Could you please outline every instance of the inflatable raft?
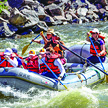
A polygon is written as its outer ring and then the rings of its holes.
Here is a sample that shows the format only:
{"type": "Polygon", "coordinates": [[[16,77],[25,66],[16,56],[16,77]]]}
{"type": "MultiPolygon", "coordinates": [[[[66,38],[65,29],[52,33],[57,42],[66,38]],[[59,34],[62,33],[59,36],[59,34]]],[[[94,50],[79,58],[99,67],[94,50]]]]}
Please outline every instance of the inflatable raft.
{"type": "MultiPolygon", "coordinates": [[[[30,72],[28,72],[28,70],[21,68],[10,68],[6,67],[4,68],[0,68],[0,84],[5,86],[9,85],[14,88],[18,90],[22,90],[26,91],[33,87],[40,88],[46,88],[61,91],[67,89],[63,86],[64,85],[68,88],[77,88],[83,86],[91,85],[96,83],[101,82],[104,80],[105,76],[105,74],[96,68],[92,66],[87,67],[85,71],[85,69],[84,67],[80,62],[83,60],[80,60],[74,56],[73,60],[71,60],[77,63],[67,63],[65,66],[66,72],[66,77],[64,81],[60,81],[64,84],[62,86],[62,84],[55,79],[54,79],[47,77],[41,75],[36,73],[30,72]]],[[[80,50],[82,45],[80,47],[78,46],[74,46],[70,48],[72,50],[73,47],[75,52],[79,51],[80,50]],[[75,50],[75,47],[76,47],[77,50],[75,50]],[[79,50],[77,49],[79,48],[79,50]]],[[[108,63],[104,62],[106,63],[103,63],[105,70],[108,71],[108,63]]],[[[82,49],[83,57],[85,56],[84,53],[85,52],[88,52],[89,50],[87,51],[86,48],[82,47],[85,49],[82,49]]],[[[100,63],[99,63],[95,65],[95,66],[101,69],[102,69],[102,67],[100,63]]],[[[69,52],[65,52],[68,54],[69,56],[69,52]]],[[[67,60],[69,59],[68,57],[67,60]]],[[[71,57],[71,54],[70,55],[71,57]]]]}

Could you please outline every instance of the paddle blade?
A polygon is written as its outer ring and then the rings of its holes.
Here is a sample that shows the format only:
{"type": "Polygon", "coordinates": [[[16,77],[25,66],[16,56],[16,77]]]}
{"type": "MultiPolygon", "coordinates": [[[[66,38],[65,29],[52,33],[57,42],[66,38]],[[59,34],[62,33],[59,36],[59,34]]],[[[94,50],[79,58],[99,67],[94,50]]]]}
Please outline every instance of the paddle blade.
{"type": "Polygon", "coordinates": [[[24,46],[22,50],[22,55],[23,55],[29,46],[31,44],[27,44],[29,45],[24,46]]]}

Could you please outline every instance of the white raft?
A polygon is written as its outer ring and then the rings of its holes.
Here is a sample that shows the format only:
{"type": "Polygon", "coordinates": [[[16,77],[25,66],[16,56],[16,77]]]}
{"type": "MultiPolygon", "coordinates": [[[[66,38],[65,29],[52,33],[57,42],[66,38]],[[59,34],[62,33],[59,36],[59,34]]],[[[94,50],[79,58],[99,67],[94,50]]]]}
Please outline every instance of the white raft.
{"type": "MultiPolygon", "coordinates": [[[[36,73],[28,72],[28,70],[21,68],[11,68],[5,67],[7,68],[0,68],[0,82],[1,84],[6,86],[8,85],[18,90],[22,90],[26,91],[33,87],[40,88],[46,88],[61,91],[66,89],[62,84],[55,79],[54,79],[47,77],[41,75],[36,73]]],[[[68,88],[77,88],[82,86],[86,86],[98,83],[103,81],[105,77],[105,74],[96,68],[92,66],[87,67],[85,72],[84,70],[84,66],[82,64],[78,63],[67,63],[67,66],[66,64],[65,68],[68,73],[66,73],[66,77],[64,81],[60,81],[68,88]]],[[[103,63],[105,70],[108,71],[108,63],[104,62],[106,63],[103,63]]],[[[99,63],[94,66],[96,66],[101,69],[102,69],[102,67],[100,63],[99,63]]]]}

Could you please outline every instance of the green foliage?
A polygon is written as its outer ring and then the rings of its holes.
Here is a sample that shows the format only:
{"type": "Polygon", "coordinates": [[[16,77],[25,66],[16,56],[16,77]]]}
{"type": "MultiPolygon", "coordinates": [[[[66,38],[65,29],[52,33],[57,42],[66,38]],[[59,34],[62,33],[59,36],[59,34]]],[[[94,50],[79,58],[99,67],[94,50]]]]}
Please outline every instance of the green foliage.
{"type": "Polygon", "coordinates": [[[8,0],[4,0],[2,3],[0,0],[0,13],[1,13],[3,9],[8,9],[8,7],[4,5],[7,1],[8,0]]]}

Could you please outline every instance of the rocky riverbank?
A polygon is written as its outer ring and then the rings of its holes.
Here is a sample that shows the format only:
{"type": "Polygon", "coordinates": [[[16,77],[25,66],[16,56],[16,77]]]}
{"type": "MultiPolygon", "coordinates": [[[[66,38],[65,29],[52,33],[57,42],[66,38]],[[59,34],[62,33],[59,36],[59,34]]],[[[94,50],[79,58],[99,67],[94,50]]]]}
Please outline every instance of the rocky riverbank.
{"type": "MultiPolygon", "coordinates": [[[[92,22],[104,21],[108,20],[108,8],[107,1],[105,0],[94,0],[96,1],[90,0],[7,0],[9,1],[5,3],[5,6],[8,6],[8,10],[3,8],[2,13],[0,13],[0,36],[1,38],[8,37],[16,37],[20,35],[22,36],[23,35],[33,33],[38,33],[41,31],[47,31],[48,27],[51,26],[66,24],[71,23],[71,24],[76,23],[83,24],[81,23],[92,22]]],[[[5,0],[1,0],[3,1],[5,0]]]]}

